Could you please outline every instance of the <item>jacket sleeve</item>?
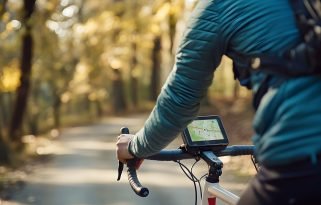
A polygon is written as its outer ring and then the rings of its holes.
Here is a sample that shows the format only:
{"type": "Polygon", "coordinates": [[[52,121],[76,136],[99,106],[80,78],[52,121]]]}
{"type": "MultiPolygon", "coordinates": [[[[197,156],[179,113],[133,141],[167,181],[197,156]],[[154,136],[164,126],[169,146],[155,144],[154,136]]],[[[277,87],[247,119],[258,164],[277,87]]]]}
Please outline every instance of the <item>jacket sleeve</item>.
{"type": "Polygon", "coordinates": [[[220,26],[219,9],[215,5],[217,1],[213,0],[208,0],[204,1],[200,1],[194,10],[177,52],[176,57],[175,65],[164,86],[158,98],[155,106],[144,126],[136,135],[129,147],[130,152],[136,156],[142,158],[156,153],[167,146],[197,115],[200,105],[200,101],[206,94],[208,87],[211,85],[215,69],[219,64],[225,49],[225,45],[224,41],[220,35],[220,26]]]}

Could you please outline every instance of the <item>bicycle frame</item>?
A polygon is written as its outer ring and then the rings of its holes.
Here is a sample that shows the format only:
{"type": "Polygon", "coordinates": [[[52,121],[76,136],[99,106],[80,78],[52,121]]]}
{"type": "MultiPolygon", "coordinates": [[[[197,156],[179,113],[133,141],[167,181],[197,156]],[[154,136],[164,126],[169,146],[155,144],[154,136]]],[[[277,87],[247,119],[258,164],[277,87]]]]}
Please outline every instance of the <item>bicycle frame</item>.
{"type": "Polygon", "coordinates": [[[231,192],[220,186],[219,182],[219,178],[222,172],[223,163],[221,161],[213,152],[206,151],[201,153],[202,158],[207,162],[210,167],[209,170],[208,176],[205,183],[204,188],[202,201],[202,205],[216,205],[216,199],[218,198],[230,205],[235,205],[239,199],[239,197],[231,192]]]}
{"type": "Polygon", "coordinates": [[[223,201],[227,204],[232,205],[234,205],[238,202],[239,198],[240,197],[227,190],[221,186],[220,186],[219,182],[212,183],[207,181],[206,181],[204,185],[202,203],[202,205],[216,205],[216,199],[219,199],[223,201]]]}

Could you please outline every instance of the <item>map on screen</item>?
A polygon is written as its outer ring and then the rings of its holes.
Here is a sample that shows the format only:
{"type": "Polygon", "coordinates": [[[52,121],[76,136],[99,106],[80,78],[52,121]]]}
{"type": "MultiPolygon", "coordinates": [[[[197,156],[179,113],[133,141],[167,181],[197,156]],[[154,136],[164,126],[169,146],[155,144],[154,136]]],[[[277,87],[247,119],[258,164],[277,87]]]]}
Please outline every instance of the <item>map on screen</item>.
{"type": "Polygon", "coordinates": [[[215,119],[211,119],[209,120],[196,120],[187,126],[190,135],[193,142],[205,141],[214,140],[220,140],[224,139],[224,137],[221,130],[217,120],[215,119]]]}

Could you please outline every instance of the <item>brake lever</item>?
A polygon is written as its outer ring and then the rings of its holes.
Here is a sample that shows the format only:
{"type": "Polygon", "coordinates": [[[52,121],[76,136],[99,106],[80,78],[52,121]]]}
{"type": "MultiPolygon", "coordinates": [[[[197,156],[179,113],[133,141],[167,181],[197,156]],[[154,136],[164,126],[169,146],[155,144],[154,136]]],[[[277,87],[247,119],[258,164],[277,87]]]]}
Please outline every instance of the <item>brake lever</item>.
{"type": "MultiPolygon", "coordinates": [[[[118,182],[121,178],[122,173],[123,171],[124,165],[125,164],[120,161],[118,161],[118,175],[117,180],[118,182]]],[[[129,129],[126,127],[122,127],[120,131],[121,131],[121,134],[129,134],[129,129]]]]}
{"type": "Polygon", "coordinates": [[[124,165],[123,163],[119,161],[118,164],[118,175],[117,180],[118,182],[121,178],[122,173],[124,165]]]}

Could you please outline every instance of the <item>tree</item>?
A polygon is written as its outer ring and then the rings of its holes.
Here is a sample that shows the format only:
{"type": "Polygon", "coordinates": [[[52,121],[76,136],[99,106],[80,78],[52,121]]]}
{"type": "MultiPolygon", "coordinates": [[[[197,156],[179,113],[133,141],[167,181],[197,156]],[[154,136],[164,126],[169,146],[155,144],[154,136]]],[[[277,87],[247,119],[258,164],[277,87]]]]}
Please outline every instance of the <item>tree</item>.
{"type": "Polygon", "coordinates": [[[23,22],[25,29],[24,33],[22,36],[21,64],[21,72],[20,85],[17,91],[17,95],[16,99],[13,113],[9,133],[9,135],[13,141],[20,142],[21,138],[21,129],[23,118],[26,108],[27,104],[27,100],[30,86],[31,73],[32,67],[33,39],[31,31],[32,31],[32,25],[30,20],[33,13],[35,9],[35,4],[36,0],[24,0],[23,11],[23,22]]]}
{"type": "Polygon", "coordinates": [[[152,52],[152,68],[151,77],[150,96],[152,101],[156,101],[157,98],[160,90],[160,72],[161,66],[160,68],[161,62],[161,40],[160,36],[156,36],[154,40],[154,44],[152,52]]]}
{"type": "Polygon", "coordinates": [[[8,0],[1,0],[0,3],[0,18],[1,20],[4,13],[5,13],[5,9],[7,1],[8,0]]]}

